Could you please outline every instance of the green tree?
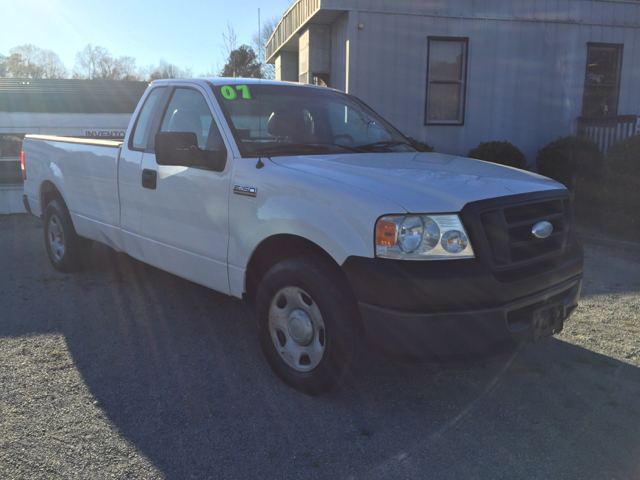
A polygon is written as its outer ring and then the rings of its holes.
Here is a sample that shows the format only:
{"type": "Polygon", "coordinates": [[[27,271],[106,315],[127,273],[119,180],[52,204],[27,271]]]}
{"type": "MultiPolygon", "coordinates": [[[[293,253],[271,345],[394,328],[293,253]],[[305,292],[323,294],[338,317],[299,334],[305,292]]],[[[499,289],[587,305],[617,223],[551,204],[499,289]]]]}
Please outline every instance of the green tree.
{"type": "Polygon", "coordinates": [[[261,64],[259,62],[256,54],[252,48],[246,45],[242,45],[238,49],[231,51],[227,61],[219,76],[226,77],[259,78],[264,78],[262,74],[261,64]]]}
{"type": "Polygon", "coordinates": [[[13,53],[8,57],[7,64],[7,69],[10,77],[17,78],[33,78],[29,71],[31,70],[31,74],[35,73],[33,67],[29,68],[29,64],[24,60],[22,55],[18,53],[13,53]]]}
{"type": "Polygon", "coordinates": [[[0,55],[0,78],[7,77],[8,75],[8,69],[7,65],[8,57],[4,56],[5,55],[0,55]]]}

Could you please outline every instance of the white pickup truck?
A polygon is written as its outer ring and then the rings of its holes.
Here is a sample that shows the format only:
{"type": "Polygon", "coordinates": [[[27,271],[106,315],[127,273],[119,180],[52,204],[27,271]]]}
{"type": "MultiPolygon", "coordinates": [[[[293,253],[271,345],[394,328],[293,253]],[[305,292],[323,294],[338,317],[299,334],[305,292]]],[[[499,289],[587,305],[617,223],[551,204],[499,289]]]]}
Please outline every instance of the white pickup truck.
{"type": "Polygon", "coordinates": [[[577,305],[581,287],[583,254],[574,237],[570,195],[562,185],[533,173],[466,158],[418,151],[409,140],[355,97],[331,89],[258,80],[214,78],[154,81],[143,96],[122,142],[28,135],[23,145],[24,202],[28,211],[43,219],[46,250],[54,267],[65,272],[81,268],[90,260],[92,240],[101,242],[144,262],[220,292],[242,298],[255,305],[260,343],[268,363],[284,382],[313,396],[328,391],[347,375],[362,335],[384,351],[408,356],[457,355],[481,352],[506,343],[533,341],[558,332],[577,305]]]}

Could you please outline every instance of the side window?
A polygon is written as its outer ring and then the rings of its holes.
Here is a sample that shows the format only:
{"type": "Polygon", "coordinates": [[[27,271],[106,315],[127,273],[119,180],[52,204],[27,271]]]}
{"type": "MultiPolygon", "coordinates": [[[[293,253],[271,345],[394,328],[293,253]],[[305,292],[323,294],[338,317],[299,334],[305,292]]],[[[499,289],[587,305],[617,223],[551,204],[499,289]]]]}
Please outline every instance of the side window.
{"type": "Polygon", "coordinates": [[[466,89],[468,38],[442,37],[428,37],[428,52],[427,91],[425,119],[425,124],[464,125],[464,110],[466,89]]]}
{"type": "Polygon", "coordinates": [[[196,90],[185,88],[177,88],[174,92],[168,106],[161,124],[160,132],[192,132],[196,134],[198,141],[198,148],[205,150],[223,150],[225,147],[219,131],[214,121],[210,110],[203,96],[196,90]]]}
{"type": "Polygon", "coordinates": [[[131,142],[131,148],[143,150],[146,148],[149,123],[152,119],[160,99],[165,89],[164,87],[153,89],[146,99],[143,107],[141,110],[135,125],[131,142]]]}

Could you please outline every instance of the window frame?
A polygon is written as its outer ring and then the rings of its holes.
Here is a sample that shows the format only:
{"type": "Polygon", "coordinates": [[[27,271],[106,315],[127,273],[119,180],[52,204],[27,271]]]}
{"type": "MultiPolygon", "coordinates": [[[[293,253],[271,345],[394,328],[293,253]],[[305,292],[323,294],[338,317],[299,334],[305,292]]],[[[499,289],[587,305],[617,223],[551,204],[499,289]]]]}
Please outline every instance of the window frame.
{"type": "Polygon", "coordinates": [[[616,43],[587,42],[587,46],[585,64],[584,84],[582,100],[582,109],[581,114],[583,118],[608,118],[617,116],[619,107],[620,91],[620,86],[622,74],[622,68],[624,44],[616,43]],[[618,56],[615,87],[615,99],[614,103],[615,107],[615,111],[606,116],[597,117],[591,116],[585,116],[585,96],[588,87],[601,88],[611,88],[611,85],[596,85],[587,83],[587,77],[589,70],[589,51],[591,47],[600,48],[610,48],[618,50],[618,56]]]}
{"type": "Polygon", "coordinates": [[[468,77],[469,38],[470,37],[434,36],[427,36],[427,54],[426,77],[426,85],[424,126],[464,126],[466,113],[466,100],[468,77]],[[453,84],[457,82],[449,81],[437,81],[429,82],[430,70],[431,42],[451,42],[463,44],[463,66],[462,78],[458,84],[462,85],[460,99],[461,103],[460,114],[460,119],[453,121],[430,121],[428,117],[429,109],[429,88],[432,83],[443,84],[453,84]]]}
{"type": "Polygon", "coordinates": [[[158,107],[162,107],[162,102],[166,100],[167,93],[170,89],[165,85],[159,85],[156,87],[152,88],[146,96],[144,102],[139,111],[129,137],[128,148],[131,151],[136,151],[143,152],[148,151],[148,146],[151,128],[158,111],[158,107]],[[160,94],[157,102],[150,113],[149,120],[145,128],[142,144],[146,145],[145,148],[134,146],[134,140],[135,134],[139,125],[140,118],[149,99],[154,90],[163,90],[160,94]]]}
{"type": "MultiPolygon", "coordinates": [[[[213,130],[217,131],[217,136],[223,149],[217,150],[228,159],[229,151],[228,147],[219,124],[216,120],[215,112],[205,93],[195,86],[187,84],[170,85],[158,104],[149,129],[148,144],[145,153],[150,153],[155,155],[155,135],[161,132],[162,125],[167,115],[172,100],[176,92],[180,90],[189,90],[197,92],[202,98],[210,113],[212,118],[212,122],[207,137],[207,144],[210,140],[210,136],[213,130]]],[[[209,166],[191,166],[190,168],[219,172],[224,171],[214,169],[209,166]]],[[[228,161],[229,160],[225,160],[225,168],[228,161]]]]}
{"type": "MultiPolygon", "coordinates": [[[[215,119],[211,106],[203,93],[199,89],[189,85],[175,85],[171,90],[170,94],[167,96],[166,101],[162,108],[161,114],[157,117],[157,126],[154,124],[155,133],[161,133],[163,124],[166,118],[172,101],[176,93],[181,90],[188,90],[196,92],[201,96],[211,115],[212,123],[216,128],[221,139],[222,139],[222,135],[215,119]]],[[[208,134],[207,136],[207,142],[208,140],[208,134]]],[[[155,149],[155,144],[153,148],[155,149]]]]}

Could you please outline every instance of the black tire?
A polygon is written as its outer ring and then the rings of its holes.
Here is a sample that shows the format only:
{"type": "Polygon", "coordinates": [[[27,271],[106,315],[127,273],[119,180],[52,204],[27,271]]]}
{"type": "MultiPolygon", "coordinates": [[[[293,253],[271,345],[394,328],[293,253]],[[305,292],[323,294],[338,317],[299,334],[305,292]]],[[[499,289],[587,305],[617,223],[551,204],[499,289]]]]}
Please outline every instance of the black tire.
{"type": "Polygon", "coordinates": [[[328,392],[347,378],[352,368],[360,342],[360,332],[358,328],[359,314],[356,303],[348,283],[333,266],[328,265],[319,258],[308,256],[297,256],[283,260],[268,271],[262,280],[258,290],[256,304],[258,331],[261,347],[268,363],[279,378],[288,385],[308,395],[316,396],[328,392]]]}
{"type": "Polygon", "coordinates": [[[62,272],[79,271],[89,266],[91,257],[92,242],[77,235],[67,208],[62,200],[54,199],[47,205],[44,215],[44,237],[46,250],[53,267],[62,272]]]}

